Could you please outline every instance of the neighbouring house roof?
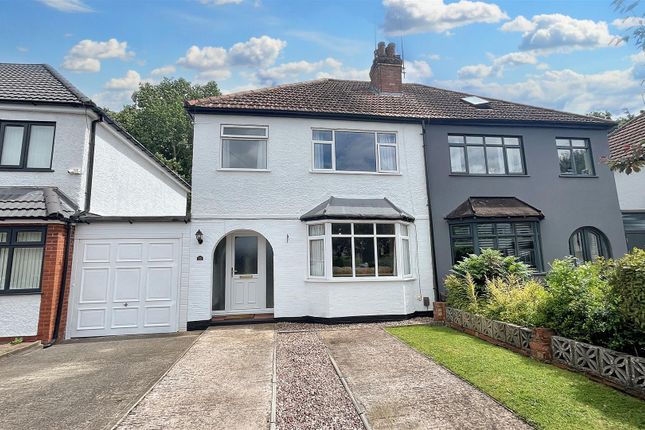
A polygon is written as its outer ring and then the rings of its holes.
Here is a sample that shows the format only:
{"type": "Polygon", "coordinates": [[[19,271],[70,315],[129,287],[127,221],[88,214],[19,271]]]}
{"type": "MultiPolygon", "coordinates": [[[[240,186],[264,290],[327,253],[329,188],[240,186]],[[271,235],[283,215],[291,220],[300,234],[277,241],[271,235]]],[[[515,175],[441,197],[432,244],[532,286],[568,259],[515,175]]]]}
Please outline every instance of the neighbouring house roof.
{"type": "Polygon", "coordinates": [[[593,117],[487,98],[487,107],[478,107],[463,100],[469,94],[442,89],[419,84],[403,84],[401,94],[380,94],[371,89],[371,82],[329,79],[322,79],[205,98],[186,101],[185,106],[190,112],[253,113],[316,115],[324,114],[347,116],[384,118],[404,120],[431,120],[517,123],[532,122],[605,128],[615,126],[614,122],[593,117]]]}
{"type": "Polygon", "coordinates": [[[0,102],[69,105],[86,107],[102,117],[105,122],[171,175],[177,181],[189,191],[190,185],[174,171],[170,169],[152,153],[111,118],[89,98],[74,86],[52,67],[46,64],[24,64],[0,63],[0,102]]]}
{"type": "Polygon", "coordinates": [[[610,158],[615,159],[620,159],[628,155],[632,150],[633,145],[640,143],[641,141],[645,139],[645,113],[630,120],[622,126],[611,131],[608,136],[610,152],[610,158]]]}
{"type": "Polygon", "coordinates": [[[384,220],[395,220],[414,221],[414,217],[397,207],[386,198],[378,199],[361,199],[331,197],[300,217],[301,221],[307,221],[327,219],[361,219],[384,220]]]}
{"type": "Polygon", "coordinates": [[[477,218],[544,218],[543,213],[538,209],[514,197],[470,197],[445,217],[446,220],[477,218]]]}
{"type": "Polygon", "coordinates": [[[0,187],[0,219],[69,219],[72,215],[76,213],[76,209],[69,199],[55,187],[0,187]]]}

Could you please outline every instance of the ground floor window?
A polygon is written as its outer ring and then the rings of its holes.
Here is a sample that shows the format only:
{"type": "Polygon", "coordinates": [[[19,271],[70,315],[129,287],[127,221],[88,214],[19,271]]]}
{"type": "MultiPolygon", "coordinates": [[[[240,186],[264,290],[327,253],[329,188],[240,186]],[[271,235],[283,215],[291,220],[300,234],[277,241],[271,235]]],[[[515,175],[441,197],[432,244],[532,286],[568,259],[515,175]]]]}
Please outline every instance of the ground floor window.
{"type": "Polygon", "coordinates": [[[316,223],[308,225],[308,236],[309,276],[313,278],[326,278],[330,276],[334,278],[352,278],[407,277],[412,276],[409,228],[408,224],[397,222],[378,222],[358,221],[356,222],[338,222],[316,223]]]}
{"type": "Polygon", "coordinates": [[[571,236],[569,240],[570,252],[578,261],[592,261],[599,257],[610,258],[611,255],[607,238],[600,230],[592,227],[584,227],[576,230],[571,236]]]}
{"type": "Polygon", "coordinates": [[[41,277],[45,240],[45,228],[6,228],[0,227],[0,294],[35,292],[40,290],[41,277]]]}
{"type": "Polygon", "coordinates": [[[541,271],[543,270],[542,260],[540,251],[539,240],[539,222],[507,222],[473,221],[471,222],[458,222],[450,224],[450,229],[453,263],[457,263],[463,258],[470,254],[478,254],[483,249],[490,248],[499,250],[504,256],[516,256],[522,261],[541,271]]]}

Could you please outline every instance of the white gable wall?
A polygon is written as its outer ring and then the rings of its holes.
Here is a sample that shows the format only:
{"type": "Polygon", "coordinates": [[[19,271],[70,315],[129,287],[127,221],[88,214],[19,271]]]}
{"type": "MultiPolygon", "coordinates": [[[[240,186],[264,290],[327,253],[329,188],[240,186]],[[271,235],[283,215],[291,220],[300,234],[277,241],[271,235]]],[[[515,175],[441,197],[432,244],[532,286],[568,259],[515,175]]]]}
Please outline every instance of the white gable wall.
{"type": "Polygon", "coordinates": [[[628,175],[616,172],[614,176],[618,193],[619,203],[621,211],[645,210],[645,171],[641,171],[641,172],[628,175]]]}

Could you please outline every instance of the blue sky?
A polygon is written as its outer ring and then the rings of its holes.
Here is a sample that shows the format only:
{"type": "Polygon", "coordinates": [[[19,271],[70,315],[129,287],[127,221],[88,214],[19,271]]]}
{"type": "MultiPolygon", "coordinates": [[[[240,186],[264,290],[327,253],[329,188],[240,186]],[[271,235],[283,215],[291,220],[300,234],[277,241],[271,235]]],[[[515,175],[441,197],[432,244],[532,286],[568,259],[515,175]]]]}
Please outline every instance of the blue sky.
{"type": "Polygon", "coordinates": [[[612,9],[611,0],[525,1],[375,0],[130,0],[1,0],[0,62],[50,63],[99,104],[118,110],[141,81],[158,81],[162,76],[183,77],[198,83],[216,79],[224,93],[317,78],[367,79],[375,41],[394,41],[403,50],[406,66],[405,80],[482,95],[582,113],[594,110],[609,110],[618,115],[624,108],[636,112],[644,108],[645,55],[632,45],[611,43],[616,36],[624,35],[639,18],[623,16],[612,9]]]}

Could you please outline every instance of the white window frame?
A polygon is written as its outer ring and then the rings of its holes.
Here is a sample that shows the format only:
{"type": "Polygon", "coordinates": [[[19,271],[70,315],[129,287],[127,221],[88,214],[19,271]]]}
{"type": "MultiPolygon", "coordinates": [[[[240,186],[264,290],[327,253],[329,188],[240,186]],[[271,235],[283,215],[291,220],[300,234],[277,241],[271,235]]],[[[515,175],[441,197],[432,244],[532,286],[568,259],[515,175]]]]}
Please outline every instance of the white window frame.
{"type": "Polygon", "coordinates": [[[317,222],[313,222],[306,225],[307,231],[307,273],[309,278],[316,279],[325,279],[327,272],[327,248],[328,250],[327,239],[328,234],[327,230],[329,227],[328,223],[317,222]],[[315,240],[323,240],[323,275],[321,276],[311,275],[311,242],[315,240]],[[310,235],[309,230],[310,226],[314,226],[315,225],[323,225],[323,235],[310,235]]]}
{"type": "Polygon", "coordinates": [[[311,166],[312,172],[319,173],[323,172],[327,173],[356,174],[364,174],[395,175],[400,173],[399,152],[399,139],[398,132],[386,130],[371,130],[334,128],[316,127],[311,127],[311,166]],[[336,132],[372,133],[374,136],[374,150],[376,161],[376,171],[370,171],[336,170],[336,153],[335,136],[336,132]],[[331,144],[332,152],[332,168],[328,169],[316,168],[315,163],[315,144],[331,144]],[[380,146],[387,146],[395,148],[396,170],[381,170],[380,151],[380,146]],[[328,131],[332,133],[332,141],[313,140],[313,131],[328,131]],[[395,143],[378,143],[378,134],[394,134],[396,139],[395,143]]]}
{"type": "Polygon", "coordinates": [[[269,171],[269,159],[268,155],[269,139],[269,125],[231,124],[220,124],[220,166],[219,170],[226,171],[237,171],[260,172],[264,172],[269,171]],[[233,168],[224,166],[224,147],[223,140],[265,140],[265,168],[233,168]],[[261,136],[249,135],[224,134],[224,127],[247,128],[259,128],[264,129],[265,133],[261,136]]]}

